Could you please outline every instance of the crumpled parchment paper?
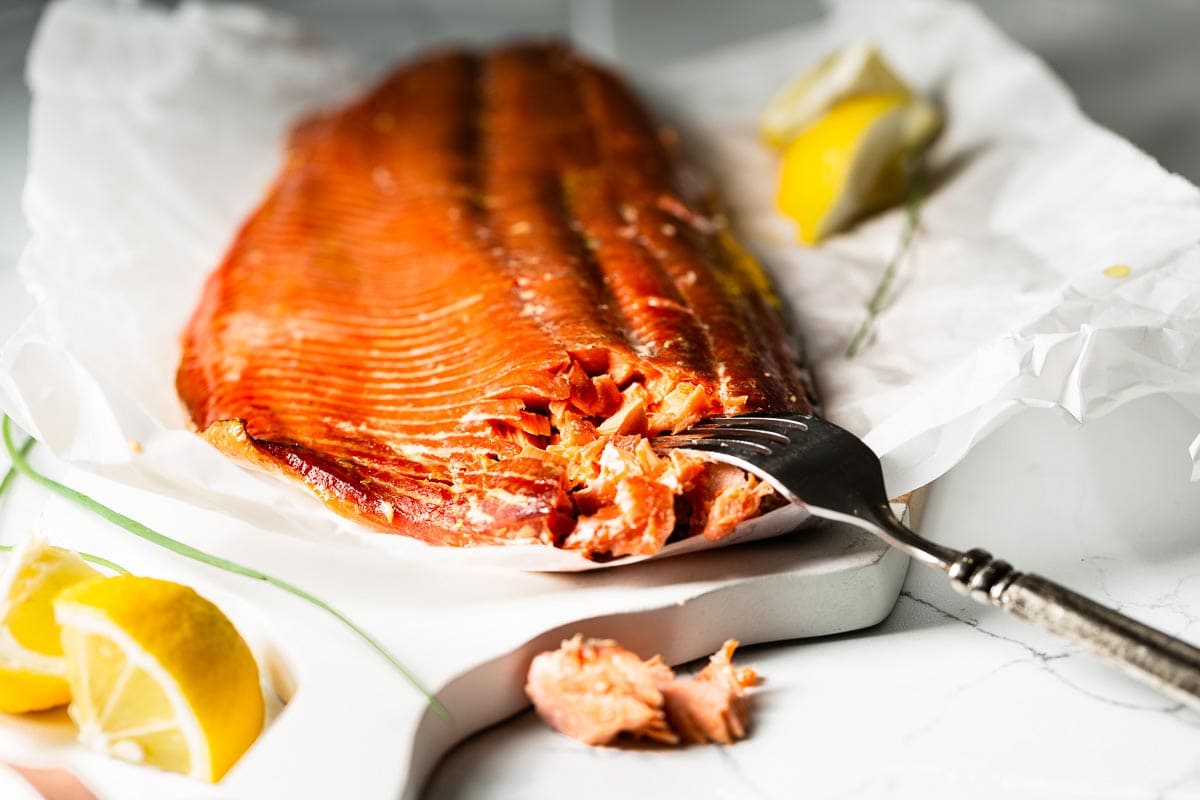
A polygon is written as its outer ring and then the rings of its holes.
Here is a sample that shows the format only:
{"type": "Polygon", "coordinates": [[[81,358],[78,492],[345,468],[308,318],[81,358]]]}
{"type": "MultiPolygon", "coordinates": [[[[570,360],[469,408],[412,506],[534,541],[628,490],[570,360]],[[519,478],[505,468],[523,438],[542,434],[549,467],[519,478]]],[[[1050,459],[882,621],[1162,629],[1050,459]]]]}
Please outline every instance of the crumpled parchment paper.
{"type": "MultiPolygon", "coordinates": [[[[1200,415],[1200,191],[1081,115],[1065,87],[1034,57],[1008,41],[970,6],[932,0],[837,3],[823,23],[703,56],[641,80],[657,106],[682,128],[687,149],[716,180],[745,240],[767,263],[796,313],[830,418],[862,435],[881,457],[893,496],[928,483],[949,469],[979,440],[1022,406],[1058,407],[1082,422],[1142,395],[1167,392],[1200,415]],[[800,247],[772,202],[777,165],[753,132],[755,117],[778,86],[835,48],[862,37],[875,41],[904,78],[943,104],[948,124],[929,156],[930,184],[916,236],[866,346],[851,360],[844,355],[901,234],[903,212],[881,213],[814,250],[800,247]]],[[[0,407],[60,456],[118,481],[233,515],[268,532],[333,536],[403,554],[534,569],[582,569],[593,565],[573,554],[526,546],[449,551],[364,531],[330,513],[300,489],[236,466],[189,432],[173,386],[181,330],[198,297],[199,288],[279,165],[282,137],[298,115],[345,100],[366,85],[351,56],[324,48],[287,20],[243,6],[184,4],[174,11],[103,0],[66,0],[49,8],[31,52],[29,74],[34,99],[25,210],[33,236],[18,268],[39,307],[0,352],[0,407]]],[[[747,528],[738,539],[786,531],[798,518],[789,508],[747,528]]],[[[694,541],[672,546],[667,554],[704,546],[694,541]]],[[[1190,446],[1194,464],[1200,463],[1200,438],[1190,446]]]]}

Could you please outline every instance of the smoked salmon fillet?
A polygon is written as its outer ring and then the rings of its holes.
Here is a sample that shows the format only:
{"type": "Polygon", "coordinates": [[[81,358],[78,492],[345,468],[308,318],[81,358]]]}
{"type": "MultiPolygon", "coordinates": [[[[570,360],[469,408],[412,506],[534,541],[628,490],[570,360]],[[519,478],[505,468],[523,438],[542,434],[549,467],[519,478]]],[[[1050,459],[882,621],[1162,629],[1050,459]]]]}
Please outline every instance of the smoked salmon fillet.
{"type": "Polygon", "coordinates": [[[679,166],[671,144],[621,80],[560,45],[506,46],[486,53],[441,52],[400,67],[349,107],[306,119],[291,131],[281,172],[205,286],[184,337],[176,388],[198,433],[226,453],[304,484],[332,509],[375,528],[449,546],[531,541],[578,551],[595,559],[654,553],[672,536],[722,536],[761,511],[772,491],[750,475],[679,452],[656,456],[646,435],[685,428],[704,417],[762,410],[810,412],[811,393],[776,297],[762,268],[739,246],[709,198],[679,166]]]}

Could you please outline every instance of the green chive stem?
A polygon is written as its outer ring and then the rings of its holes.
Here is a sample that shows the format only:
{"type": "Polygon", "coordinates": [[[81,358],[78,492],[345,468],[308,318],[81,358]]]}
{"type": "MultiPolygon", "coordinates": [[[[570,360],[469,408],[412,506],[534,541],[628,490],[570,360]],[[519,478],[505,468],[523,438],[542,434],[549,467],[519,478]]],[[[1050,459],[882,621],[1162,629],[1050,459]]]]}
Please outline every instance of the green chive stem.
{"type": "MultiPolygon", "coordinates": [[[[15,465],[10,465],[0,482],[0,497],[3,497],[17,473],[15,465]]],[[[28,454],[36,442],[35,438],[29,437],[21,446],[18,451],[23,456],[28,454]]]]}
{"type": "Polygon", "coordinates": [[[882,310],[903,259],[917,230],[924,189],[922,178],[922,166],[919,162],[912,174],[910,191],[906,201],[906,211],[905,220],[897,246],[867,307],[866,317],[847,348],[846,357],[851,358],[856,356],[870,332],[875,320],[882,310]]]}
{"type": "Polygon", "coordinates": [[[377,640],[339,611],[321,599],[290,583],[255,569],[210,554],[166,536],[102,504],[83,493],[57,482],[33,469],[24,458],[24,454],[12,443],[10,418],[5,414],[1,427],[4,444],[16,472],[86,509],[140,538],[187,558],[248,578],[265,582],[320,609],[333,617],[349,629],[393,666],[426,700],[434,711],[446,722],[452,722],[452,716],[434,694],[424,687],[408,669],[377,640]]]}

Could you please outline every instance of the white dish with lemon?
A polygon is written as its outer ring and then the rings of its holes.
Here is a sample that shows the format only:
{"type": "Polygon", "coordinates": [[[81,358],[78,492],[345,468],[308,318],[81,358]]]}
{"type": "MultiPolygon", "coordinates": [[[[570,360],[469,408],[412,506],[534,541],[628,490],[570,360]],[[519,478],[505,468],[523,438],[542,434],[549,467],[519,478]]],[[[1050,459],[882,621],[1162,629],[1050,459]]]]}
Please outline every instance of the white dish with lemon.
{"type": "Polygon", "coordinates": [[[105,576],[72,551],[48,545],[44,538],[31,536],[16,548],[0,579],[0,640],[4,648],[4,663],[0,670],[0,711],[11,714],[42,711],[67,705],[81,744],[103,754],[212,782],[220,779],[249,747],[262,729],[264,714],[263,692],[255,659],[235,627],[215,605],[181,584],[129,575],[105,576]]]}
{"type": "MultiPolygon", "coordinates": [[[[522,676],[531,658],[576,631],[617,638],[639,650],[659,649],[674,664],[703,655],[733,629],[748,643],[854,630],[880,620],[890,609],[905,571],[906,561],[868,536],[843,535],[836,530],[646,564],[617,582],[570,576],[424,568],[418,571],[331,543],[285,542],[245,525],[231,526],[220,516],[114,486],[55,462],[55,476],[120,508],[137,502],[142,521],[223,553],[232,541],[246,562],[266,563],[337,603],[434,688],[455,717],[446,723],[390,664],[322,612],[265,584],[196,564],[139,540],[98,517],[85,516],[26,481],[19,482],[0,510],[3,530],[36,524],[66,548],[91,548],[129,569],[195,587],[233,620],[255,656],[267,696],[267,725],[243,757],[215,784],[149,766],[156,764],[204,777],[220,775],[221,759],[203,756],[244,735],[247,725],[213,725],[212,708],[247,702],[248,688],[220,700],[191,690],[204,677],[183,666],[151,615],[133,614],[135,594],[152,607],[161,589],[145,592],[145,579],[119,577],[80,581],[59,595],[57,606],[67,660],[77,663],[75,709],[6,717],[0,729],[0,751],[18,762],[70,768],[104,800],[144,796],[162,800],[252,800],[285,795],[294,800],[416,797],[431,769],[454,742],[525,707],[522,676]],[[171,735],[165,754],[143,736],[157,731],[171,735]],[[141,584],[136,592],[109,592],[130,580],[141,584]],[[96,750],[76,743],[80,733],[96,750]],[[110,689],[124,679],[126,691],[110,689]],[[440,590],[454,584],[452,597],[440,590]]],[[[201,638],[187,659],[217,671],[223,658],[202,651],[224,650],[225,634],[201,638]]]]}

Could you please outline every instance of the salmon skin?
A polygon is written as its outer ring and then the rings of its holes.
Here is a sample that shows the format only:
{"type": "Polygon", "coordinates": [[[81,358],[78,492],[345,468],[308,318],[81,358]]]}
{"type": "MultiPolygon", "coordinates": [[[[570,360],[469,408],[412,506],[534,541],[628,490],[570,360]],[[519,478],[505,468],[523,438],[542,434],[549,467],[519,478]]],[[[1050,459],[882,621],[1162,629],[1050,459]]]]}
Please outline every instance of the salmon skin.
{"type": "Polygon", "coordinates": [[[185,333],[176,387],[199,434],[224,452],[304,484],[332,509],[373,527],[448,546],[532,542],[576,550],[595,560],[657,552],[671,536],[723,536],[769,503],[770,488],[738,470],[677,452],[659,457],[646,436],[685,428],[705,417],[763,410],[809,413],[812,394],[770,283],[760,266],[739,246],[706,193],[688,189],[670,143],[621,79],[557,44],[511,45],[485,53],[441,52],[401,66],[349,107],[305,120],[291,131],[283,169],[210,278],[185,333]]]}

